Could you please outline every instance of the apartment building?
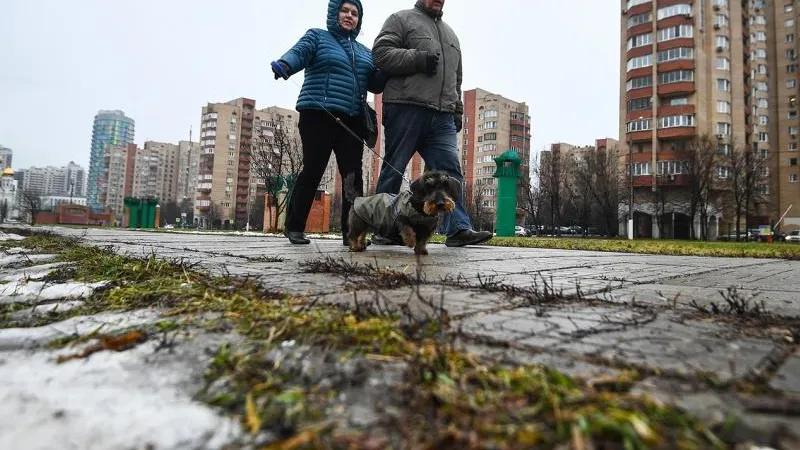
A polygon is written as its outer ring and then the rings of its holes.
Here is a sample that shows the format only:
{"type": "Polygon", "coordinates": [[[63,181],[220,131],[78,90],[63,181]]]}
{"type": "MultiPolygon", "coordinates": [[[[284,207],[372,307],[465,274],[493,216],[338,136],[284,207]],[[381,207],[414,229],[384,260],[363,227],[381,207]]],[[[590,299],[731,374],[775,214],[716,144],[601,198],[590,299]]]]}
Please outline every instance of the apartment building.
{"type": "Polygon", "coordinates": [[[105,195],[106,188],[102,183],[107,177],[103,172],[105,161],[105,148],[111,145],[124,147],[134,142],[135,130],[135,121],[125,115],[124,111],[116,110],[100,110],[95,117],[93,125],[87,188],[87,203],[89,208],[97,212],[103,208],[103,202],[100,197],[105,195]]]}
{"type": "MultiPolygon", "coordinates": [[[[717,153],[728,156],[734,148],[751,150],[765,163],[754,204],[746,221],[751,227],[774,223],[790,205],[800,204],[800,186],[797,173],[797,135],[800,131],[796,106],[797,78],[797,13],[792,1],[734,0],[669,1],[665,0],[622,0],[621,47],[620,133],[629,151],[625,160],[633,169],[635,236],[658,237],[655,201],[668,197],[670,219],[676,236],[689,236],[689,227],[699,228],[700,223],[688,220],[686,202],[680,201],[691,183],[683,151],[688,142],[699,136],[708,136],[717,141],[717,153]]],[[[731,206],[718,196],[709,207],[709,237],[713,238],[721,229],[734,227],[731,206]]],[[[786,218],[786,225],[800,228],[800,208],[795,207],[786,218]]],[[[729,168],[721,164],[717,171],[716,180],[725,181],[729,168]]]]}
{"type": "Polygon", "coordinates": [[[0,170],[3,170],[7,168],[12,168],[13,151],[9,148],[0,145],[0,170]]]}
{"type": "Polygon", "coordinates": [[[243,224],[247,222],[250,185],[251,153],[255,107],[255,99],[239,98],[225,103],[210,103],[202,109],[200,143],[201,149],[198,170],[197,192],[195,204],[195,217],[201,226],[209,226],[216,221],[227,224],[243,224]]]}
{"type": "Polygon", "coordinates": [[[179,170],[177,176],[177,193],[176,200],[179,204],[186,201],[193,209],[195,200],[199,167],[200,155],[200,144],[197,142],[192,142],[190,132],[190,141],[180,141],[178,144],[179,160],[179,170]]]}
{"type": "Polygon", "coordinates": [[[528,183],[530,160],[531,124],[528,105],[524,102],[518,102],[497,94],[479,88],[463,92],[464,111],[463,128],[459,136],[459,151],[465,183],[465,202],[470,203],[475,195],[479,195],[484,207],[492,210],[496,209],[497,197],[496,181],[493,177],[496,169],[494,158],[510,150],[517,152],[522,160],[523,172],[526,179],[521,180],[521,187],[528,183]]]}
{"type": "Polygon", "coordinates": [[[187,190],[191,184],[187,180],[196,179],[199,162],[199,143],[181,140],[178,144],[150,141],[146,141],[143,149],[138,152],[136,162],[138,180],[134,180],[134,196],[152,196],[158,198],[162,204],[168,202],[178,202],[188,197],[187,190]]]}
{"type": "Polygon", "coordinates": [[[22,180],[21,186],[23,191],[30,192],[34,192],[44,196],[52,195],[61,196],[85,197],[87,186],[85,169],[71,161],[68,165],[60,167],[49,166],[43,167],[32,167],[21,170],[20,172],[22,180]]]}
{"type": "Polygon", "coordinates": [[[99,169],[104,178],[98,181],[105,187],[99,193],[98,201],[102,209],[110,209],[116,220],[122,223],[124,211],[124,198],[133,196],[135,166],[138,148],[135,144],[128,144],[123,146],[111,145],[105,148],[103,156],[103,165],[99,169]]]}

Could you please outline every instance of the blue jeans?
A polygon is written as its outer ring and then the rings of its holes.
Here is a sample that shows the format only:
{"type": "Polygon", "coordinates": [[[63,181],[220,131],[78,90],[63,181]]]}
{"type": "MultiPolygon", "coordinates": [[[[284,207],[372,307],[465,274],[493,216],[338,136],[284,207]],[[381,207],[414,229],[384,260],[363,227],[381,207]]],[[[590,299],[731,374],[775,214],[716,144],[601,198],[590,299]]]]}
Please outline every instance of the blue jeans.
{"type": "MultiPolygon", "coordinates": [[[[377,185],[377,193],[398,194],[402,184],[402,174],[393,169],[404,172],[413,155],[418,152],[424,160],[427,169],[444,171],[458,180],[463,187],[463,176],[458,158],[457,137],[453,114],[440,112],[426,108],[412,105],[383,103],[383,121],[385,136],[385,155],[377,185]]],[[[456,200],[456,207],[454,211],[443,216],[442,227],[449,237],[460,231],[473,228],[463,204],[463,188],[456,200]]]]}

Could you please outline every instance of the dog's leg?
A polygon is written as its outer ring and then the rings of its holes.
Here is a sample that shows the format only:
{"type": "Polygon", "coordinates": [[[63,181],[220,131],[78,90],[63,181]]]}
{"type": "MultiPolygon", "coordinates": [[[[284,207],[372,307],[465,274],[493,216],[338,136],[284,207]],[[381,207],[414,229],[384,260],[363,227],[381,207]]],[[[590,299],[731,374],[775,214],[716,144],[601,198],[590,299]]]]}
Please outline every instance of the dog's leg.
{"type": "Polygon", "coordinates": [[[400,229],[400,233],[404,243],[410,248],[416,248],[417,242],[416,233],[413,228],[407,225],[401,225],[400,229]]]}
{"type": "Polygon", "coordinates": [[[350,214],[348,219],[349,223],[349,228],[348,235],[350,252],[363,252],[366,248],[365,238],[368,230],[367,224],[356,215],[351,208],[350,214]]]}
{"type": "Polygon", "coordinates": [[[426,228],[420,228],[415,230],[416,236],[416,245],[414,248],[415,254],[420,255],[428,255],[427,247],[427,243],[433,231],[426,228]]]}

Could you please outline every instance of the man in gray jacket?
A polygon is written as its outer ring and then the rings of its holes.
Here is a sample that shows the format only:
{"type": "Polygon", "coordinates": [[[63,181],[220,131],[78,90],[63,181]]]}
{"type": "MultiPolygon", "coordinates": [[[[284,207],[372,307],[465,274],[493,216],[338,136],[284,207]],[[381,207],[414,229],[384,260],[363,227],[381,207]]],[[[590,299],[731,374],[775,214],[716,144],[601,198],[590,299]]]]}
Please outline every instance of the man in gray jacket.
{"type": "MultiPolygon", "coordinates": [[[[458,157],[457,134],[462,128],[463,105],[461,98],[462,68],[460,44],[455,32],[442,21],[442,9],[446,0],[419,0],[413,9],[398,11],[387,19],[373,45],[374,64],[389,77],[383,93],[383,122],[385,134],[385,156],[377,186],[377,192],[397,194],[402,184],[402,175],[395,170],[404,171],[415,152],[419,152],[429,170],[443,170],[463,184],[463,177],[458,157]]],[[[455,210],[443,217],[447,236],[445,245],[453,247],[479,244],[491,238],[492,232],[475,232],[463,204],[463,192],[459,192],[455,210]]],[[[402,244],[398,236],[375,236],[372,242],[376,244],[402,244]]]]}

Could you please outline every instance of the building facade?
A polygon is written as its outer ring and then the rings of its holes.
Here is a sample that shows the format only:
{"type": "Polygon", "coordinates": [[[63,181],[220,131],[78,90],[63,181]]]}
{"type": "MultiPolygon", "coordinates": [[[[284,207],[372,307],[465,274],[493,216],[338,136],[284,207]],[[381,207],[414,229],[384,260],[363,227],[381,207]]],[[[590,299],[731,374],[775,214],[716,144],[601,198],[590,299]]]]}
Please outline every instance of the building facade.
{"type": "Polygon", "coordinates": [[[12,168],[13,152],[11,149],[4,147],[0,145],[0,171],[1,171],[7,168],[12,168]]]}
{"type": "Polygon", "coordinates": [[[203,107],[201,116],[200,153],[198,170],[197,193],[195,200],[195,219],[202,226],[207,226],[215,222],[231,224],[247,222],[250,185],[251,153],[255,107],[255,99],[239,98],[226,103],[210,103],[203,107]]]}
{"type": "Polygon", "coordinates": [[[194,208],[200,157],[200,143],[189,141],[180,141],[178,144],[178,149],[180,161],[177,185],[177,195],[176,200],[179,204],[183,203],[187,203],[189,207],[194,208]]]}
{"type": "Polygon", "coordinates": [[[465,202],[470,205],[476,197],[482,203],[481,207],[487,209],[491,214],[495,210],[497,202],[497,185],[493,176],[496,170],[494,158],[510,150],[517,152],[522,160],[523,174],[524,178],[520,183],[521,188],[529,183],[531,128],[531,122],[528,105],[524,102],[518,102],[482,89],[474,89],[463,92],[464,108],[463,128],[459,136],[459,151],[465,183],[465,202]]]}
{"type": "MultiPolygon", "coordinates": [[[[800,131],[796,102],[797,84],[797,13],[792,1],[734,0],[622,0],[620,91],[620,133],[629,152],[625,159],[631,170],[636,236],[656,237],[657,201],[667,198],[671,210],[665,212],[682,224],[677,230],[679,235],[686,235],[684,227],[700,228],[697,218],[687,221],[686,191],[692,183],[684,151],[688,143],[701,136],[717,142],[714,150],[721,156],[714,176],[716,185],[727,186],[730,171],[723,157],[737,151],[750,151],[763,161],[754,201],[745,222],[752,227],[772,224],[793,204],[800,202],[800,186],[797,182],[796,136],[800,131]]],[[[734,227],[730,202],[723,193],[715,197],[707,208],[709,236],[712,240],[721,229],[734,227]]],[[[800,208],[795,207],[786,218],[786,225],[800,226],[800,208]]]]}
{"type": "Polygon", "coordinates": [[[114,145],[105,147],[101,174],[105,177],[100,181],[104,187],[98,200],[103,210],[110,209],[118,223],[122,223],[124,211],[124,198],[133,196],[135,172],[135,165],[138,149],[134,143],[123,146],[114,145]]]}
{"type": "Polygon", "coordinates": [[[5,167],[0,174],[0,218],[0,222],[10,219],[17,219],[20,214],[18,207],[18,182],[14,178],[14,171],[9,167],[5,167]]]}
{"type": "Polygon", "coordinates": [[[87,184],[86,181],[86,173],[85,169],[71,161],[68,165],[61,167],[45,166],[47,167],[31,167],[20,171],[22,182],[21,187],[23,191],[36,193],[39,195],[46,196],[50,195],[61,196],[85,197],[87,184]]]}
{"type": "Polygon", "coordinates": [[[104,164],[104,151],[109,145],[120,146],[126,146],[134,142],[135,130],[135,121],[125,115],[124,111],[114,110],[110,111],[102,110],[94,117],[87,188],[87,200],[89,208],[97,212],[103,209],[103,204],[101,198],[106,187],[103,182],[107,177],[103,174],[104,164]]]}

